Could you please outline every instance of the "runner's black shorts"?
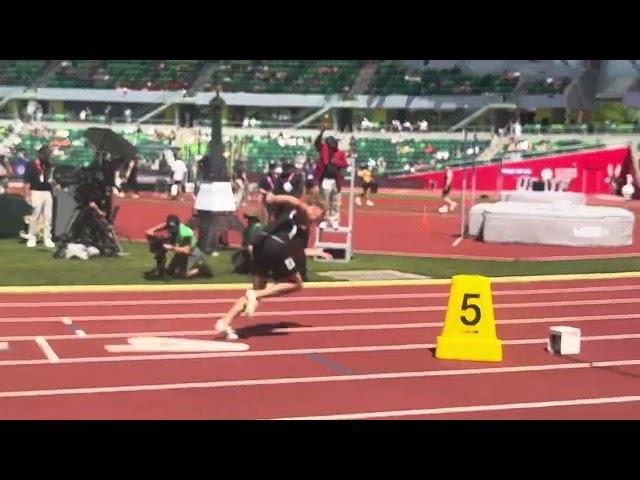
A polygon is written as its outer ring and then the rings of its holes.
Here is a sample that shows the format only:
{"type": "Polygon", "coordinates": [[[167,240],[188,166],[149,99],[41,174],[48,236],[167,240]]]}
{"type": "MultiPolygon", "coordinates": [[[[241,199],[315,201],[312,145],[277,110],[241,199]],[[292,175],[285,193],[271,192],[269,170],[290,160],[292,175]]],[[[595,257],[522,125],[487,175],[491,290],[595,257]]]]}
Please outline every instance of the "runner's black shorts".
{"type": "Polygon", "coordinates": [[[370,183],[362,183],[362,189],[364,193],[368,192],[371,188],[372,184],[372,182],[368,182],[370,183]]]}
{"type": "Polygon", "coordinates": [[[450,192],[451,188],[451,186],[447,186],[449,187],[445,187],[442,192],[442,198],[444,198],[448,196],[450,192]]]}
{"type": "Polygon", "coordinates": [[[279,238],[271,236],[267,236],[263,241],[254,242],[253,257],[253,274],[265,278],[271,278],[277,282],[286,281],[298,273],[298,266],[291,252],[288,244],[279,238]]]}

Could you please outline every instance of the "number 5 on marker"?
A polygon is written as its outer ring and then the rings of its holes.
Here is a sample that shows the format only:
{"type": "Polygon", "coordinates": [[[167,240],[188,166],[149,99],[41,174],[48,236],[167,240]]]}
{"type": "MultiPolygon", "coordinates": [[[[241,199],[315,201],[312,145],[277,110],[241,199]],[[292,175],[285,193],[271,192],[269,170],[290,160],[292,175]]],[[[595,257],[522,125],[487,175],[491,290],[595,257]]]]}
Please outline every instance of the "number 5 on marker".
{"type": "Polygon", "coordinates": [[[475,326],[480,322],[481,318],[481,310],[478,305],[473,303],[469,303],[470,300],[479,299],[481,294],[473,294],[465,293],[463,297],[461,308],[463,314],[461,315],[460,319],[463,324],[467,326],[475,326]],[[469,310],[473,310],[473,316],[471,319],[467,317],[465,311],[469,310]]]}
{"type": "Polygon", "coordinates": [[[437,337],[436,350],[436,358],[452,360],[492,361],[502,361],[502,345],[496,334],[490,279],[476,275],[457,275],[452,278],[452,282],[444,325],[441,335],[437,337]]]}

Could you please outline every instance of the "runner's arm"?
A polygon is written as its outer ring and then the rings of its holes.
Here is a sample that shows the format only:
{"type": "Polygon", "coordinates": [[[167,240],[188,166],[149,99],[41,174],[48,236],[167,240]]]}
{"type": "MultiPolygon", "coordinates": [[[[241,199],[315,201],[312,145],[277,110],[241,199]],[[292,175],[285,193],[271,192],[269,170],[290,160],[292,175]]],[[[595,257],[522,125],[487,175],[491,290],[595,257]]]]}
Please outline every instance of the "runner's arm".
{"type": "Polygon", "coordinates": [[[304,206],[304,202],[293,196],[287,195],[275,195],[270,192],[266,195],[266,202],[269,204],[273,204],[288,205],[295,208],[300,208],[304,206]]]}
{"type": "Polygon", "coordinates": [[[322,139],[325,129],[324,124],[319,134],[315,140],[314,143],[314,145],[317,151],[320,151],[322,146],[322,139]]]}

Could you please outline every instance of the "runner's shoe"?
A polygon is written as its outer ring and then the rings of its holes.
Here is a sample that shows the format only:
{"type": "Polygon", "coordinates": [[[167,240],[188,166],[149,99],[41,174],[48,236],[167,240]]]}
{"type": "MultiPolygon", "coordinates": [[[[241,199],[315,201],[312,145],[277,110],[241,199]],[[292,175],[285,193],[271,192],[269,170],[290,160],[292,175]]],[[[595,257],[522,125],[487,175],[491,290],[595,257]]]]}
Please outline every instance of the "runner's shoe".
{"type": "Polygon", "coordinates": [[[215,331],[219,333],[226,333],[226,340],[238,340],[238,335],[233,329],[233,328],[227,325],[221,319],[216,322],[215,331]]]}

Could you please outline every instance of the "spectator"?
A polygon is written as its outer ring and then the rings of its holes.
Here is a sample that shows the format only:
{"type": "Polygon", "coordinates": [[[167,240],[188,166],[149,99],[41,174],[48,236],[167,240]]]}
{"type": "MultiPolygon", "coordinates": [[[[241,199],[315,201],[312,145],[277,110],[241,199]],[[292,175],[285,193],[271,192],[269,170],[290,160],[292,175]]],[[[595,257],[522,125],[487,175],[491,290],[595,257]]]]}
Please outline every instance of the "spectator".
{"type": "Polygon", "coordinates": [[[0,196],[8,193],[9,182],[10,178],[14,175],[12,166],[7,159],[7,156],[9,152],[7,148],[3,146],[0,151],[0,196]]]}
{"type": "Polygon", "coordinates": [[[285,161],[283,164],[283,170],[276,183],[274,191],[274,194],[279,195],[292,195],[299,199],[302,195],[304,190],[304,179],[302,173],[289,161],[285,161]]]}
{"type": "Polygon", "coordinates": [[[122,186],[125,193],[121,194],[124,198],[126,192],[133,191],[132,198],[136,199],[139,198],[138,189],[137,177],[138,173],[138,166],[140,157],[136,155],[129,163],[126,171],[123,177],[124,181],[122,186]]]}
{"type": "Polygon", "coordinates": [[[268,193],[272,193],[275,189],[277,178],[282,172],[282,168],[275,162],[271,162],[268,166],[268,171],[260,180],[258,185],[260,196],[260,201],[262,209],[261,218],[262,223],[267,224],[272,222],[275,213],[273,206],[266,203],[266,197],[268,193]]]}
{"type": "Polygon", "coordinates": [[[24,153],[21,149],[17,154],[11,161],[12,168],[14,176],[18,179],[23,179],[29,160],[25,157],[24,153]]]}
{"type": "Polygon", "coordinates": [[[29,100],[26,107],[25,108],[24,113],[25,111],[25,121],[28,123],[33,121],[35,116],[36,102],[32,100],[29,100]]]}
{"type": "Polygon", "coordinates": [[[245,158],[239,158],[234,162],[233,176],[233,180],[236,187],[236,204],[238,207],[242,206],[246,206],[248,186],[247,171],[247,162],[245,158]]]}
{"type": "Polygon", "coordinates": [[[403,129],[409,132],[412,132],[413,128],[413,127],[409,120],[406,120],[403,124],[403,129]]]}
{"type": "Polygon", "coordinates": [[[522,127],[519,121],[520,120],[516,120],[513,125],[513,135],[516,140],[522,135],[522,127]]]}
{"type": "Polygon", "coordinates": [[[80,121],[86,121],[87,115],[87,111],[84,109],[83,108],[80,112],[78,117],[80,121]]]}
{"type": "Polygon", "coordinates": [[[106,123],[109,124],[111,123],[111,109],[112,109],[111,105],[107,105],[104,110],[104,114],[106,123]]]}
{"type": "Polygon", "coordinates": [[[36,122],[41,122],[43,117],[43,110],[42,106],[38,103],[35,110],[35,114],[36,122]]]}
{"type": "Polygon", "coordinates": [[[419,122],[419,131],[423,132],[427,132],[428,130],[428,123],[425,118],[423,120],[419,122]]]}
{"type": "Polygon", "coordinates": [[[322,139],[326,126],[324,126],[315,141],[315,146],[319,155],[314,174],[314,178],[320,187],[321,194],[328,205],[329,209],[327,217],[332,227],[336,230],[339,225],[340,215],[340,194],[343,180],[341,171],[349,166],[348,165],[344,152],[338,149],[338,141],[333,137],[327,137],[323,143],[322,139]]]}
{"type": "Polygon", "coordinates": [[[130,108],[126,108],[124,112],[125,122],[127,123],[131,123],[132,119],[132,111],[130,108]]]}
{"type": "Polygon", "coordinates": [[[369,121],[366,117],[364,117],[361,123],[361,129],[365,131],[367,130],[371,130],[373,127],[373,123],[369,121]]]}
{"type": "Polygon", "coordinates": [[[51,239],[52,210],[53,206],[52,188],[51,179],[52,168],[50,160],[51,156],[51,150],[46,146],[39,148],[37,157],[33,161],[28,164],[25,176],[25,199],[34,207],[29,226],[29,238],[27,242],[27,247],[32,248],[36,246],[36,230],[41,216],[44,218],[44,244],[46,248],[54,248],[55,246],[51,239]]]}
{"type": "Polygon", "coordinates": [[[304,175],[305,181],[305,192],[308,194],[312,193],[317,192],[317,186],[314,179],[314,175],[315,167],[312,161],[309,157],[305,157],[305,161],[302,170],[304,175]]]}
{"type": "Polygon", "coordinates": [[[180,200],[180,192],[184,193],[185,189],[184,183],[186,178],[186,174],[188,170],[184,161],[177,157],[171,164],[171,169],[173,173],[173,184],[171,188],[171,196],[173,200],[180,200]]]}

